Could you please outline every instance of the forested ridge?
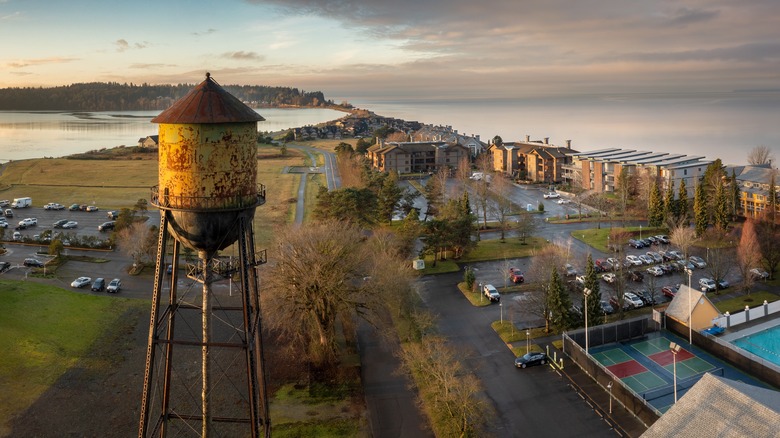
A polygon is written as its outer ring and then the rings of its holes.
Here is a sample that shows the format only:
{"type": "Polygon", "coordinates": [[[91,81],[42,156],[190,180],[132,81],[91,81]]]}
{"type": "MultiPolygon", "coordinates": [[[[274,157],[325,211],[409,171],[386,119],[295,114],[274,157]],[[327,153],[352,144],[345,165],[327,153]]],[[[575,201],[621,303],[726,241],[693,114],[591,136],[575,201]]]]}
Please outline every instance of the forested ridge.
{"type": "MultiPolygon", "coordinates": [[[[45,88],[41,87],[7,88],[0,89],[0,110],[38,110],[105,111],[164,110],[196,86],[192,84],[164,85],[105,83],[80,83],[63,86],[45,88]]],[[[332,103],[325,100],[323,93],[319,91],[313,92],[300,91],[296,88],[247,85],[224,85],[224,89],[251,106],[325,106],[332,103]]]]}

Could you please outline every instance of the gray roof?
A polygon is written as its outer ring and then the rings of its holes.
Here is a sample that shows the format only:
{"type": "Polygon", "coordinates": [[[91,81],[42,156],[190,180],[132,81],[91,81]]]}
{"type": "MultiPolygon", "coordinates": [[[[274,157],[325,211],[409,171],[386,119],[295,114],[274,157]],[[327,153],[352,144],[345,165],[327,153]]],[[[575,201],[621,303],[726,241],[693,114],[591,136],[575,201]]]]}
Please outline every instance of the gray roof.
{"type": "Polygon", "coordinates": [[[641,436],[646,438],[680,436],[696,438],[715,437],[723,438],[738,437],[777,437],[780,430],[780,392],[754,386],[741,382],[715,376],[707,373],[689,390],[657,421],[641,436]]]}
{"type": "Polygon", "coordinates": [[[692,313],[698,304],[699,300],[703,298],[708,300],[705,294],[693,288],[689,288],[687,284],[680,284],[678,291],[675,296],[669,304],[666,310],[667,315],[687,324],[689,317],[689,308],[692,313]],[[686,298],[690,298],[690,308],[688,302],[686,298]],[[686,292],[690,289],[690,293],[686,292]]]}

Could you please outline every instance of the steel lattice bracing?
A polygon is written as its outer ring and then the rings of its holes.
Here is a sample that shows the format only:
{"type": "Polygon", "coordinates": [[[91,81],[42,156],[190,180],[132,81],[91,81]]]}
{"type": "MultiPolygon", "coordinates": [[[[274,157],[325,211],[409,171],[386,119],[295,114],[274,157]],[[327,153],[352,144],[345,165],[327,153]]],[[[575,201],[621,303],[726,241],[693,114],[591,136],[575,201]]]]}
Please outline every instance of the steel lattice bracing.
{"type": "Polygon", "coordinates": [[[171,266],[179,266],[181,244],[170,235],[168,229],[169,211],[161,210],[162,214],[157,256],[139,429],[139,437],[194,436],[270,436],[261,332],[260,302],[256,266],[265,262],[265,252],[255,253],[252,223],[243,218],[238,219],[237,260],[217,260],[208,252],[200,250],[198,264],[189,266],[187,276],[203,288],[187,288],[179,277],[179,269],[172,269],[170,276],[165,272],[167,241],[173,240],[171,266]],[[166,286],[168,293],[167,302],[163,303],[166,286]]]}

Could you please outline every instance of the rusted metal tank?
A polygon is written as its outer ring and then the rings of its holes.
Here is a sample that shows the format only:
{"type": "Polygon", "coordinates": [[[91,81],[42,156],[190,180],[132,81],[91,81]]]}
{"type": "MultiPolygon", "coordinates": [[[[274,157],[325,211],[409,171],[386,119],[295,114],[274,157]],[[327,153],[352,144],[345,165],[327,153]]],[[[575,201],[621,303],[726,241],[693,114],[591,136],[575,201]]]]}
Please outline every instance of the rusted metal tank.
{"type": "Polygon", "coordinates": [[[223,89],[207,73],[205,80],[151,121],[159,124],[159,185],[152,189],[151,202],[162,210],[169,212],[169,230],[176,239],[192,249],[211,253],[225,248],[237,240],[238,220],[243,217],[251,224],[256,206],[263,203],[265,195],[263,187],[257,184],[257,165],[256,152],[257,122],[264,120],[260,115],[223,89]]]}

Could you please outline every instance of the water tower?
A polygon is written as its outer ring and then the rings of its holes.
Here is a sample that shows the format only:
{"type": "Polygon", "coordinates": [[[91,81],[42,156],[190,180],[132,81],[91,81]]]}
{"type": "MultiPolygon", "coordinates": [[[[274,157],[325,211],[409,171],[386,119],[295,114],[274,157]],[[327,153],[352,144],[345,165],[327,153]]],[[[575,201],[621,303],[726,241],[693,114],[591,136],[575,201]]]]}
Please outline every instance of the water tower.
{"type": "Polygon", "coordinates": [[[258,122],[264,119],[216,83],[207,72],[206,79],[151,121],[159,124],[159,185],[152,188],[151,203],[159,208],[161,217],[138,437],[159,436],[270,436],[261,332],[260,305],[256,267],[265,262],[265,252],[255,252],[252,224],[256,207],[265,202],[265,189],[257,181],[256,139],[258,122]],[[179,261],[182,245],[197,253],[198,262],[187,265],[186,276],[194,280],[188,290],[179,284],[179,261]],[[231,247],[237,257],[226,260],[217,253],[231,247]],[[231,283],[229,296],[222,288],[225,282],[231,283]],[[167,288],[167,303],[162,303],[167,288]],[[237,279],[234,293],[233,278],[237,279]]]}

